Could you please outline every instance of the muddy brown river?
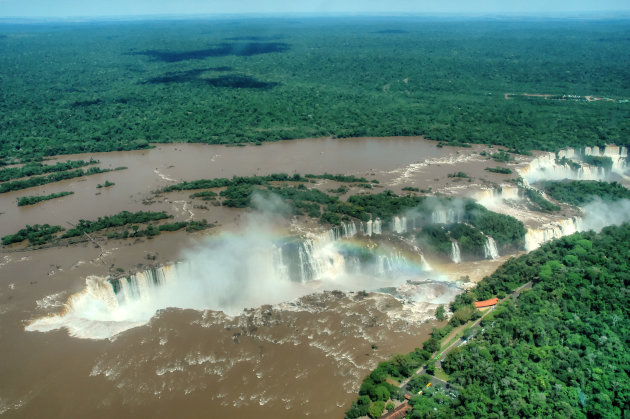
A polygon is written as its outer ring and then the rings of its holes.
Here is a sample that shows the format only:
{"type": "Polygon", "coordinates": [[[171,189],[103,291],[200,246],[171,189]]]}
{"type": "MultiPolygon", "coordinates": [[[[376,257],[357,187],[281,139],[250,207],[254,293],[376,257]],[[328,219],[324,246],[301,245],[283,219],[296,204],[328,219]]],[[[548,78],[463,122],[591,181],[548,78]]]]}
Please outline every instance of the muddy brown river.
{"type": "MultiPolygon", "coordinates": [[[[366,295],[346,284],[343,292],[333,291],[335,285],[298,291],[299,296],[266,306],[264,293],[273,294],[273,287],[262,290],[262,303],[229,316],[220,310],[164,306],[148,321],[107,339],[74,338],[63,328],[45,332],[24,330],[34,319],[73,312],[64,306],[72,294],[86,293],[86,277],[105,277],[115,269],[131,274],[152,265],[166,265],[185,258],[195,248],[206,247],[209,239],[225,233],[240,235],[251,226],[250,210],[195,206],[184,192],[156,196],[151,192],[175,182],[194,179],[283,173],[344,174],[379,180],[374,192],[411,186],[461,196],[505,182],[508,177],[483,170],[498,164],[479,155],[485,146],[438,148],[434,141],[412,138],[308,139],[242,147],[231,147],[190,144],[158,144],[153,150],[64,156],[58,159],[98,159],[102,168],[129,167],[124,170],[65,181],[22,191],[0,194],[0,235],[10,234],[28,224],[56,224],[67,227],[81,219],[93,219],[121,211],[164,210],[181,220],[205,218],[219,226],[201,233],[166,233],[152,239],[100,241],[100,247],[91,242],[36,250],[2,248],[0,259],[0,414],[7,417],[243,417],[278,418],[313,417],[320,418],[343,417],[364,376],[382,360],[418,347],[437,323],[431,319],[437,305],[447,302],[456,292],[449,285],[467,274],[473,282],[492,272],[505,258],[452,265],[443,260],[427,261],[434,269],[421,266],[418,276],[429,282],[413,290],[415,300],[372,291],[366,295]],[[16,197],[73,190],[73,195],[27,207],[16,207],[16,197]],[[472,181],[447,176],[457,171],[467,172],[472,181]],[[116,184],[112,188],[96,188],[107,180],[116,184]]],[[[294,220],[285,220],[273,228],[285,231],[312,228],[294,220]]],[[[321,245],[322,260],[331,260],[330,272],[337,268],[328,248],[321,245]]],[[[421,263],[404,255],[395,257],[416,268],[421,263]]],[[[382,257],[391,265],[394,253],[382,257]]],[[[114,317],[99,321],[104,328],[114,317]]],[[[530,157],[523,157],[515,164],[525,164],[530,157]]],[[[354,187],[347,194],[366,192],[354,187]]],[[[322,189],[335,184],[322,181],[322,189]]],[[[402,285],[388,278],[386,284],[402,285]]],[[[346,246],[361,246],[350,240],[346,246]]],[[[81,328],[80,318],[72,324],[81,328]]],[[[248,272],[254,278],[263,273],[248,272]]],[[[92,323],[86,322],[87,335],[92,323]]]]}

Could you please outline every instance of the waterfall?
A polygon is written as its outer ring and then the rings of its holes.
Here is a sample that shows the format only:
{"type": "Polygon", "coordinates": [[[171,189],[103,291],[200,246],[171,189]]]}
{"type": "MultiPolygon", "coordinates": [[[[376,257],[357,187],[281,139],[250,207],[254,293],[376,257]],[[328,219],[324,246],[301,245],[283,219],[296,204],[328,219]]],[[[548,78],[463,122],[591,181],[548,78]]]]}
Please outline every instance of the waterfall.
{"type": "MultiPolygon", "coordinates": [[[[185,261],[170,265],[145,270],[131,275],[113,278],[87,277],[85,289],[67,299],[63,313],[37,319],[25,327],[30,331],[47,331],[66,327],[72,336],[97,339],[109,338],[123,331],[146,323],[160,310],[172,307],[201,310],[221,310],[231,315],[240,313],[244,308],[283,302],[320,290],[346,290],[377,289],[403,284],[406,280],[422,278],[430,268],[417,248],[404,245],[405,251],[382,244],[345,240],[345,235],[352,236],[357,226],[349,222],[345,226],[318,234],[309,234],[305,237],[280,238],[273,240],[267,236],[254,233],[237,236],[229,235],[219,236],[207,241],[203,246],[187,253],[185,261]]],[[[380,220],[375,220],[372,225],[380,232],[380,220]]]]}
{"type": "Polygon", "coordinates": [[[381,220],[378,218],[375,219],[373,223],[373,234],[378,235],[382,234],[382,233],[381,226],[382,228],[381,220]]]}
{"type": "Polygon", "coordinates": [[[433,224],[450,224],[454,223],[459,222],[460,217],[458,212],[451,208],[449,209],[441,209],[432,211],[431,215],[431,219],[433,224]]]}
{"type": "Polygon", "coordinates": [[[402,234],[407,232],[407,221],[406,217],[394,217],[393,222],[393,231],[398,234],[402,234]]]}
{"type": "Polygon", "coordinates": [[[342,223],[343,232],[344,238],[349,238],[354,237],[357,233],[357,228],[354,222],[350,222],[348,223],[342,223]]]}
{"type": "Polygon", "coordinates": [[[525,248],[528,252],[536,249],[546,242],[568,235],[570,235],[583,230],[582,219],[579,217],[573,217],[568,219],[557,221],[543,226],[539,228],[531,228],[527,230],[525,238],[525,248]]]}
{"type": "Polygon", "coordinates": [[[452,240],[451,259],[454,263],[458,264],[461,263],[461,254],[459,245],[457,241],[456,240],[452,240]]]}
{"type": "Polygon", "coordinates": [[[374,221],[371,220],[367,221],[365,226],[365,230],[364,234],[369,237],[371,237],[373,233],[373,222],[374,221]]]}
{"type": "Polygon", "coordinates": [[[570,148],[557,152],[557,159],[555,153],[546,153],[534,159],[526,166],[518,170],[521,177],[524,178],[527,184],[543,180],[560,180],[564,179],[581,180],[605,180],[608,175],[607,171],[601,167],[593,167],[587,164],[582,160],[582,156],[603,156],[611,158],[612,162],[612,172],[626,178],[628,152],[626,148],[612,145],[602,147],[585,147],[582,153],[578,153],[570,148]],[[575,165],[559,163],[562,158],[570,159],[575,165]]]}
{"type": "Polygon", "coordinates": [[[486,259],[496,259],[499,257],[499,253],[496,244],[495,240],[490,236],[486,236],[486,241],[484,245],[484,255],[486,259]]]}
{"type": "Polygon", "coordinates": [[[502,199],[515,200],[520,200],[519,189],[518,187],[510,186],[502,186],[501,188],[500,195],[502,199]]]}

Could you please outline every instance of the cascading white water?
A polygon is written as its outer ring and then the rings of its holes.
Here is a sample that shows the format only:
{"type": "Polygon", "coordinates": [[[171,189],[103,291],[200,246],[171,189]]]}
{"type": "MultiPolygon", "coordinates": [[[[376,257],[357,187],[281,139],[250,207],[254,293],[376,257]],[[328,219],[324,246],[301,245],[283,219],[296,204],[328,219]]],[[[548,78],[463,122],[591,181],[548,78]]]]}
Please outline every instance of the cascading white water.
{"type": "Polygon", "coordinates": [[[381,235],[382,233],[382,224],[380,219],[378,218],[375,219],[373,223],[373,234],[377,235],[381,235]]]}
{"type": "Polygon", "coordinates": [[[499,257],[499,253],[496,244],[495,240],[490,236],[486,236],[486,241],[484,245],[484,255],[486,259],[496,259],[499,257]]]}
{"type": "Polygon", "coordinates": [[[545,225],[539,228],[533,228],[527,229],[525,240],[525,248],[528,252],[536,249],[546,242],[555,239],[575,233],[583,230],[583,225],[581,217],[573,217],[568,219],[562,220],[545,225]]]}
{"type": "Polygon", "coordinates": [[[459,212],[454,209],[451,208],[447,209],[441,209],[433,210],[431,214],[431,219],[433,224],[449,224],[456,223],[460,221],[460,216],[459,212]]]}
{"type": "Polygon", "coordinates": [[[371,237],[373,233],[373,222],[372,220],[368,220],[365,224],[365,229],[363,230],[363,234],[369,237],[371,237]]]}
{"type": "MultiPolygon", "coordinates": [[[[47,331],[66,327],[72,336],[100,339],[111,337],[125,330],[147,323],[158,310],[170,307],[222,310],[229,314],[236,314],[245,308],[278,303],[311,293],[317,290],[336,289],[348,291],[396,286],[408,279],[421,278],[430,270],[421,254],[413,250],[407,251],[405,256],[398,250],[382,245],[358,245],[356,241],[337,240],[338,233],[330,231],[300,239],[271,239],[265,235],[222,236],[210,241],[203,247],[188,253],[184,262],[143,271],[127,277],[113,278],[88,277],[84,290],[68,298],[63,313],[35,320],[25,328],[30,331],[47,331]]],[[[352,235],[352,226],[348,223],[344,234],[352,235]]]]}
{"type": "MultiPolygon", "coordinates": [[[[547,153],[536,158],[523,168],[519,170],[519,174],[525,180],[527,184],[542,180],[560,180],[564,179],[579,180],[605,180],[608,175],[607,171],[601,167],[594,167],[587,164],[582,161],[581,154],[570,148],[568,149],[559,151],[557,155],[560,160],[565,157],[580,166],[575,168],[570,163],[563,164],[556,158],[556,154],[552,153],[547,153]]],[[[603,148],[597,147],[586,147],[583,152],[583,156],[603,156],[610,157],[613,163],[611,171],[622,177],[627,178],[625,173],[628,169],[627,164],[627,159],[628,153],[626,148],[610,145],[603,148]]]]}
{"type": "Polygon", "coordinates": [[[393,231],[398,234],[403,234],[407,232],[407,221],[406,217],[402,216],[404,217],[394,217],[393,222],[393,231]]]}
{"type": "Polygon", "coordinates": [[[459,245],[457,241],[456,240],[452,240],[451,259],[454,263],[458,264],[461,263],[461,254],[459,245]]]}
{"type": "Polygon", "coordinates": [[[349,238],[354,237],[357,233],[357,228],[354,222],[352,221],[348,223],[342,223],[343,234],[344,238],[349,238]]]}

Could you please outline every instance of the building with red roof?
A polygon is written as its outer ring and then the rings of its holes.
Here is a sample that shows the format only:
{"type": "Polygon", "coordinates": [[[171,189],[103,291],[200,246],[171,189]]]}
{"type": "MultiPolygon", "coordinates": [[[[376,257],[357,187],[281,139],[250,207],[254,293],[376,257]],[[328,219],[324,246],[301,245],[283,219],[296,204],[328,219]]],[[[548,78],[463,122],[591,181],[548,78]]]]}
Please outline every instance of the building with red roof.
{"type": "Polygon", "coordinates": [[[481,308],[490,307],[496,305],[498,302],[498,298],[493,298],[491,299],[482,301],[474,302],[475,307],[477,308],[481,308]]]}

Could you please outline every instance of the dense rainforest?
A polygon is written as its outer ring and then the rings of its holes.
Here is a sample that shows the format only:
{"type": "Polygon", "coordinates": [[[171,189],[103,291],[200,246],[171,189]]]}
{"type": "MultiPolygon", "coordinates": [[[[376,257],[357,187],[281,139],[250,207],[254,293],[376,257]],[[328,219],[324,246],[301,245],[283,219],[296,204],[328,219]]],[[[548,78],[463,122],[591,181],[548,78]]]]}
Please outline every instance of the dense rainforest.
{"type": "Polygon", "coordinates": [[[541,182],[539,186],[551,197],[556,200],[578,206],[587,204],[596,199],[600,199],[606,201],[615,201],[621,199],[630,199],[630,191],[622,185],[616,182],[584,181],[565,181],[561,182],[555,181],[541,182]]]}
{"type": "MultiPolygon", "coordinates": [[[[423,347],[405,356],[399,355],[381,365],[364,380],[358,401],[347,411],[347,418],[368,413],[375,404],[387,401],[388,397],[401,398],[401,391],[386,378],[397,380],[414,375],[414,370],[430,358],[430,354],[440,349],[440,339],[448,334],[453,327],[476,317],[472,302],[497,296],[501,299],[525,283],[532,282],[532,288],[523,292],[515,299],[508,298],[481,320],[480,329],[466,344],[455,349],[442,360],[441,366],[448,377],[449,391],[438,385],[412,397],[409,402],[412,408],[409,418],[467,417],[627,417],[630,407],[629,353],[630,319],[630,298],[627,291],[630,284],[630,225],[606,227],[601,233],[587,232],[575,234],[544,245],[540,249],[518,258],[511,259],[469,292],[459,295],[450,307],[454,313],[446,328],[435,330],[423,347]]],[[[426,383],[427,376],[417,376],[411,380],[411,391],[418,389],[413,385],[426,383]]],[[[435,367],[428,364],[426,371],[432,373],[435,367]]]]}
{"type": "Polygon", "coordinates": [[[48,155],[147,148],[153,142],[255,143],[307,137],[421,135],[452,144],[470,142],[503,145],[515,150],[541,149],[556,150],[565,146],[627,144],[630,136],[630,55],[619,52],[630,49],[630,33],[627,20],[529,20],[348,17],[344,18],[256,19],[16,24],[0,23],[0,162],[37,160],[48,155]]]}

